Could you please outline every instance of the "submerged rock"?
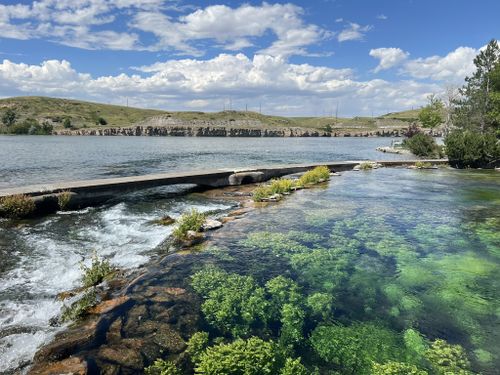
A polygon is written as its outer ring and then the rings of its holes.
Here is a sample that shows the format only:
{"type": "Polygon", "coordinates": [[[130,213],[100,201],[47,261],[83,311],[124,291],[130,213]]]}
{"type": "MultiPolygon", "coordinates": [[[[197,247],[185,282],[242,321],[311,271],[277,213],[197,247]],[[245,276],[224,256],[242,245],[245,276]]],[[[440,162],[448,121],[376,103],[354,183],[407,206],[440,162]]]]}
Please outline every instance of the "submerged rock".
{"type": "Polygon", "coordinates": [[[130,300],[130,298],[126,296],[122,296],[109,300],[107,300],[88,310],[90,311],[87,311],[91,314],[101,314],[106,313],[122,305],[130,300]]]}
{"type": "Polygon", "coordinates": [[[171,225],[175,223],[175,219],[169,216],[170,215],[166,215],[161,218],[153,221],[155,222],[153,223],[166,226],[171,225]]]}
{"type": "Polygon", "coordinates": [[[88,367],[87,363],[84,359],[77,357],[71,357],[61,361],[53,363],[45,364],[37,368],[33,368],[29,373],[35,375],[52,375],[61,374],[82,375],[86,375],[88,372],[88,367]]]}

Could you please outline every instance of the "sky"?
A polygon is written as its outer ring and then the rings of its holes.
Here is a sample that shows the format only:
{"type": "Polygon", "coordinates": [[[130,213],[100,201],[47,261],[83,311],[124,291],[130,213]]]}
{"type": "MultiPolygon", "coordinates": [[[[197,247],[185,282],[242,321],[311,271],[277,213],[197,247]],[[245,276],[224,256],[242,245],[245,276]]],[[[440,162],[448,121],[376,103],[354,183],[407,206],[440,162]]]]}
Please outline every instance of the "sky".
{"type": "Polygon", "coordinates": [[[35,95],[80,99],[115,104],[170,110],[219,111],[225,109],[241,110],[247,108],[269,114],[292,116],[330,116],[336,112],[340,116],[369,116],[416,108],[425,104],[429,94],[441,94],[446,87],[462,85],[465,77],[474,71],[473,58],[492,39],[500,39],[500,0],[322,0],[258,1],[110,0],[40,0],[36,1],[0,0],[0,97],[35,95]]]}

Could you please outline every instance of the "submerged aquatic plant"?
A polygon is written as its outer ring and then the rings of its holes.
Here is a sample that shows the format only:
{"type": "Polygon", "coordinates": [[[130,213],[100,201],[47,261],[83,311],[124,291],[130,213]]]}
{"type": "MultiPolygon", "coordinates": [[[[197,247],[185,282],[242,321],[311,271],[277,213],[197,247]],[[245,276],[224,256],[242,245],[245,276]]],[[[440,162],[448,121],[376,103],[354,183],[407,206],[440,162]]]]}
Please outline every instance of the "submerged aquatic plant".
{"type": "Polygon", "coordinates": [[[419,369],[415,365],[399,362],[395,362],[391,361],[383,364],[374,363],[371,371],[371,375],[427,375],[428,373],[427,371],[419,369]]]}
{"type": "Polygon", "coordinates": [[[195,209],[193,209],[189,212],[184,214],[178,219],[177,224],[175,228],[172,233],[173,237],[178,240],[182,240],[186,239],[190,231],[196,232],[200,231],[206,219],[206,214],[202,213],[195,209]]]}
{"type": "Polygon", "coordinates": [[[212,268],[208,268],[199,271],[192,276],[191,285],[196,292],[203,296],[205,300],[202,305],[201,309],[208,323],[225,334],[230,334],[234,337],[246,336],[250,331],[251,326],[260,322],[266,322],[268,318],[267,310],[268,308],[268,302],[266,301],[264,289],[258,286],[255,282],[252,277],[233,274],[229,274],[223,271],[212,268]]]}
{"type": "Polygon", "coordinates": [[[153,364],[149,366],[144,369],[144,373],[147,375],[182,375],[182,373],[173,362],[161,359],[157,359],[153,364]]]}
{"type": "Polygon", "coordinates": [[[36,208],[34,200],[30,197],[22,194],[8,196],[0,198],[0,216],[5,216],[11,218],[17,219],[26,217],[30,215],[34,212],[36,208]]]}
{"type": "Polygon", "coordinates": [[[108,260],[99,258],[96,252],[93,253],[91,264],[89,267],[85,266],[82,262],[81,267],[83,274],[82,279],[82,283],[85,288],[87,288],[98,285],[114,272],[115,270],[110,264],[108,260]]]}
{"type": "Polygon", "coordinates": [[[190,355],[192,362],[195,363],[199,362],[201,356],[206,349],[209,345],[209,336],[207,332],[195,332],[191,337],[187,343],[187,348],[186,352],[190,355]]]}
{"type": "Polygon", "coordinates": [[[458,375],[471,375],[473,374],[470,369],[470,363],[463,348],[459,345],[452,345],[446,342],[445,340],[437,339],[431,345],[425,354],[433,369],[437,375],[457,374],[458,375]]]}

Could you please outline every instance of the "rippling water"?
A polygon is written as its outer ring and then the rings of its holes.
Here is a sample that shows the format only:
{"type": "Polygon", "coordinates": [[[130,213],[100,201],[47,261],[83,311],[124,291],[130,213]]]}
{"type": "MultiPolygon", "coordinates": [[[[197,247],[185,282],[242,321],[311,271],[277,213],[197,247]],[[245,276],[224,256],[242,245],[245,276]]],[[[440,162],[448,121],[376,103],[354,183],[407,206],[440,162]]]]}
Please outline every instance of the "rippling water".
{"type": "Polygon", "coordinates": [[[389,146],[393,140],[389,138],[207,138],[185,137],[52,137],[30,136],[0,136],[0,188],[51,182],[98,178],[117,177],[176,171],[200,170],[205,168],[240,167],[270,164],[300,163],[345,160],[376,159],[387,160],[400,159],[404,156],[380,153],[375,150],[377,146],[389,146]]]}

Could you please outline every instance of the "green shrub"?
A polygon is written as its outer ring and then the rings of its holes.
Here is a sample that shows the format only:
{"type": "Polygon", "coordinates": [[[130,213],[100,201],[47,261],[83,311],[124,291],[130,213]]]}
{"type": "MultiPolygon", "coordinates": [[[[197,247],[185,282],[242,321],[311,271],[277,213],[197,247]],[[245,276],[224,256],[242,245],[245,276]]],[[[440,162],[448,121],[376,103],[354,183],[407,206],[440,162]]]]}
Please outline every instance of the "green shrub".
{"type": "Polygon", "coordinates": [[[359,167],[360,170],[369,170],[373,169],[374,166],[373,163],[369,162],[364,162],[360,164],[359,167]]]}
{"type": "Polygon", "coordinates": [[[206,219],[206,215],[200,212],[193,208],[189,213],[185,213],[178,219],[176,228],[174,229],[172,235],[178,240],[182,240],[186,238],[189,231],[199,232],[206,219]]]}
{"type": "Polygon", "coordinates": [[[264,199],[267,198],[272,195],[271,191],[270,186],[266,185],[260,185],[253,191],[252,195],[255,202],[260,202],[264,199]]]}
{"type": "Polygon", "coordinates": [[[423,169],[427,168],[431,168],[432,166],[433,165],[429,162],[426,162],[418,161],[415,163],[415,167],[419,168],[419,169],[423,168],[423,169]]]}
{"type": "Polygon", "coordinates": [[[289,179],[278,179],[272,181],[269,187],[271,194],[281,194],[291,192],[294,186],[294,181],[293,181],[289,179]]]}
{"type": "Polygon", "coordinates": [[[221,344],[210,347],[203,353],[195,367],[196,374],[213,375],[273,375],[279,373],[280,365],[280,360],[276,345],[271,341],[265,341],[256,337],[252,337],[247,340],[238,339],[231,343],[227,344],[221,344]]]}
{"type": "Polygon", "coordinates": [[[107,125],[108,121],[107,123],[107,120],[102,117],[99,117],[97,120],[97,125],[107,125]]]}
{"type": "Polygon", "coordinates": [[[470,368],[470,364],[464,349],[459,345],[451,345],[444,340],[438,339],[431,344],[430,348],[426,351],[425,355],[437,375],[457,374],[458,375],[472,375],[470,368]]]}
{"type": "Polygon", "coordinates": [[[32,126],[36,120],[30,119],[28,119],[22,122],[18,123],[17,123],[9,127],[9,131],[11,134],[15,134],[19,135],[28,134],[32,126]]]}
{"type": "Polygon", "coordinates": [[[414,365],[398,362],[389,362],[384,364],[380,364],[374,363],[372,369],[371,375],[428,375],[427,371],[421,370],[414,365]]]}
{"type": "Polygon", "coordinates": [[[35,211],[36,207],[34,200],[30,197],[25,195],[19,194],[0,198],[0,214],[7,217],[14,218],[22,218],[26,217],[30,215],[35,211]]]}
{"type": "Polygon", "coordinates": [[[72,120],[68,117],[66,117],[63,122],[63,127],[66,129],[72,129],[73,127],[71,121],[72,120]]]}
{"type": "Polygon", "coordinates": [[[469,130],[461,131],[456,130],[450,133],[445,139],[445,146],[450,165],[459,168],[468,168],[491,167],[500,165],[500,142],[493,133],[489,133],[483,134],[469,130]]]}
{"type": "Polygon", "coordinates": [[[90,289],[80,299],[74,302],[69,306],[64,306],[61,318],[63,322],[69,321],[76,320],[86,315],[89,309],[93,307],[97,304],[97,295],[94,289],[90,289]]]}
{"type": "Polygon", "coordinates": [[[209,342],[209,337],[208,333],[204,332],[195,332],[191,337],[187,343],[187,349],[186,351],[190,356],[193,363],[198,363],[201,357],[201,356],[208,346],[209,342]]]}
{"type": "Polygon", "coordinates": [[[441,147],[437,145],[433,137],[427,134],[422,133],[418,133],[413,136],[404,140],[402,145],[409,150],[415,155],[421,157],[438,157],[442,156],[441,147]]]}
{"type": "Polygon", "coordinates": [[[157,359],[152,365],[144,369],[144,373],[147,375],[182,375],[182,373],[176,366],[173,362],[160,359],[157,359]]]}
{"type": "Polygon", "coordinates": [[[191,287],[206,300],[202,303],[201,309],[208,323],[225,334],[230,334],[234,337],[244,336],[249,334],[252,326],[259,323],[265,323],[268,318],[268,303],[265,298],[265,293],[263,289],[256,284],[252,277],[248,276],[242,276],[235,274],[231,274],[209,267],[192,275],[191,287]]]}
{"type": "Polygon", "coordinates": [[[71,199],[72,195],[71,191],[64,191],[60,193],[59,193],[57,197],[58,201],[58,205],[60,209],[61,210],[65,210],[67,207],[71,199]]]}
{"type": "Polygon", "coordinates": [[[397,360],[402,357],[401,345],[395,332],[371,323],[356,323],[350,326],[330,325],[318,326],[313,332],[310,339],[312,346],[318,355],[324,360],[331,364],[339,367],[353,374],[370,374],[373,362],[380,363],[385,363],[393,360],[397,360]]]}
{"type": "Polygon", "coordinates": [[[83,286],[86,288],[100,284],[105,278],[111,274],[114,270],[108,261],[104,259],[101,260],[95,252],[92,257],[92,261],[89,267],[85,266],[82,262],[81,267],[83,272],[82,281],[83,286]]]}
{"type": "Polygon", "coordinates": [[[303,186],[320,183],[318,182],[323,181],[329,180],[330,176],[330,171],[328,167],[324,166],[319,166],[309,171],[308,171],[301,176],[297,182],[297,185],[303,186]]]}

